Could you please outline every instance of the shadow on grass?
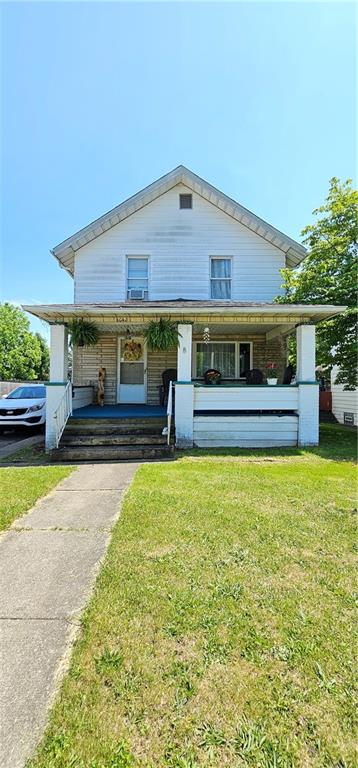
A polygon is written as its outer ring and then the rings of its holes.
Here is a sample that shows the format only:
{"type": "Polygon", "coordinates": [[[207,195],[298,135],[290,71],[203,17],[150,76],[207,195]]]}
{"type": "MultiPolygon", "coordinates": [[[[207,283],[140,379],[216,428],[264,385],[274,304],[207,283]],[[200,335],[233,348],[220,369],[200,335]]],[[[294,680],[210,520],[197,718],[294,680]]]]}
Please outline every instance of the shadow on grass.
{"type": "Polygon", "coordinates": [[[310,456],[316,456],[327,460],[355,462],[357,458],[357,429],[340,425],[336,423],[321,423],[320,428],[320,446],[310,447],[244,448],[197,448],[176,452],[176,458],[187,457],[241,457],[248,459],[264,459],[268,460],[292,457],[308,458],[310,456]]]}
{"type": "Polygon", "coordinates": [[[49,455],[45,453],[44,443],[31,446],[24,448],[9,456],[0,458],[0,467],[13,466],[37,466],[48,465],[52,463],[49,455]]]}

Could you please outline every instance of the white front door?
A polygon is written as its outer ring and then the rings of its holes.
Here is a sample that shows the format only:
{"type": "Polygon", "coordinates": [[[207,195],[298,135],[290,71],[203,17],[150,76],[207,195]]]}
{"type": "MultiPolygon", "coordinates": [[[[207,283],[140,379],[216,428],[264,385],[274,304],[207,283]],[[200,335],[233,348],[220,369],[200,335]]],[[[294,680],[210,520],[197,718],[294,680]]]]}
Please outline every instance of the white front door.
{"type": "Polygon", "coordinates": [[[146,349],[143,338],[137,337],[133,337],[129,339],[123,338],[118,338],[118,370],[117,401],[120,403],[136,403],[140,404],[146,402],[146,386],[147,382],[146,357],[146,349]]]}

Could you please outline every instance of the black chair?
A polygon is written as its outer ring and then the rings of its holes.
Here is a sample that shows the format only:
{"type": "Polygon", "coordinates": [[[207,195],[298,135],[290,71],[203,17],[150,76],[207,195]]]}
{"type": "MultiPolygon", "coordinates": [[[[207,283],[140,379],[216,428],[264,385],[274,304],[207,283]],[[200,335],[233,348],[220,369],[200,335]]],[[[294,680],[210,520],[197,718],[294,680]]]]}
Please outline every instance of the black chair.
{"type": "Polygon", "coordinates": [[[259,369],[250,369],[246,374],[246,384],[249,385],[259,385],[263,383],[263,374],[261,370],[259,369]]]}
{"type": "Polygon", "coordinates": [[[162,384],[159,388],[160,392],[159,393],[160,404],[163,406],[167,404],[169,391],[169,386],[171,381],[177,381],[177,369],[167,369],[162,372],[162,384]]]}
{"type": "Polygon", "coordinates": [[[282,385],[290,385],[292,381],[294,374],[294,369],[293,367],[290,363],[285,369],[282,383],[284,384],[282,385]]]}

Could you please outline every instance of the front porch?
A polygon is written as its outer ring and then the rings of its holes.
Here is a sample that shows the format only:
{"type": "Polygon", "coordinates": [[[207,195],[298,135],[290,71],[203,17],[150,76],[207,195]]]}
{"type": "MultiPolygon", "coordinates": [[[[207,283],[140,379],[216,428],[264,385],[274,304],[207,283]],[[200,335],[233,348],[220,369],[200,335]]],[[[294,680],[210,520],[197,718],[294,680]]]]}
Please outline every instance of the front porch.
{"type": "Polygon", "coordinates": [[[75,418],[94,422],[98,419],[117,422],[127,418],[146,421],[147,417],[165,419],[165,413],[160,405],[160,387],[163,371],[169,368],[178,371],[175,386],[175,443],[178,448],[197,446],[245,446],[316,445],[318,441],[318,386],[315,380],[315,323],[337,313],[342,308],[334,307],[268,304],[242,304],[230,302],[209,303],[177,300],[169,302],[127,302],[123,305],[76,305],[36,308],[36,315],[51,322],[51,379],[47,388],[47,415],[46,442],[48,451],[58,446],[65,423],[72,411],[72,401],[66,384],[68,372],[67,353],[67,323],[76,316],[96,322],[100,331],[100,340],[95,347],[74,348],[73,353],[73,383],[78,400],[73,405],[75,418]],[[147,352],[144,344],[143,331],[150,319],[156,321],[165,316],[178,323],[179,347],[167,352],[147,352]],[[293,333],[297,336],[297,367],[295,384],[288,386],[281,385],[287,360],[287,336],[293,333]],[[131,369],[122,353],[127,339],[143,340],[143,348],[137,364],[131,369]],[[106,368],[104,408],[95,408],[99,367],[106,368]],[[203,375],[206,367],[215,367],[222,372],[222,384],[204,386],[203,375]],[[253,368],[261,370],[264,376],[262,385],[245,385],[246,372],[253,368]],[[278,386],[268,386],[266,382],[266,367],[268,362],[274,362],[278,370],[278,386]],[[123,402],[123,394],[130,395],[129,402],[123,402]],[[140,402],[135,401],[136,393],[140,395],[140,402]],[[131,391],[132,381],[137,386],[131,391]]]}
{"type": "Polygon", "coordinates": [[[162,406],[127,404],[105,405],[102,407],[93,404],[89,404],[78,408],[74,408],[72,412],[72,418],[77,419],[103,419],[107,420],[122,419],[139,419],[144,420],[159,417],[166,418],[166,408],[162,406]]]}

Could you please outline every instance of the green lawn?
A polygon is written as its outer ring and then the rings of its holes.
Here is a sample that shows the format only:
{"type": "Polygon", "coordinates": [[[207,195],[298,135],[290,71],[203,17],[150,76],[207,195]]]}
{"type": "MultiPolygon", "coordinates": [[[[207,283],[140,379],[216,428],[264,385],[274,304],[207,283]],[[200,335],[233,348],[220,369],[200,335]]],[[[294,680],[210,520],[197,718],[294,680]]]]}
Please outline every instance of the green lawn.
{"type": "Polygon", "coordinates": [[[354,609],[356,530],[356,471],[354,462],[355,431],[327,428],[320,451],[283,451],[271,461],[259,452],[246,453],[246,461],[239,455],[185,456],[174,462],[140,466],[127,497],[93,596],[84,617],[81,635],[76,642],[70,668],[50,719],[50,725],[31,768],[161,768],[238,767],[261,768],[352,768],[358,764],[354,755],[354,609]]]}
{"type": "Polygon", "coordinates": [[[0,531],[9,527],[16,518],[22,515],[33,506],[37,499],[46,494],[56,485],[73,471],[73,467],[61,467],[47,466],[43,467],[0,468],[0,531]]]}

